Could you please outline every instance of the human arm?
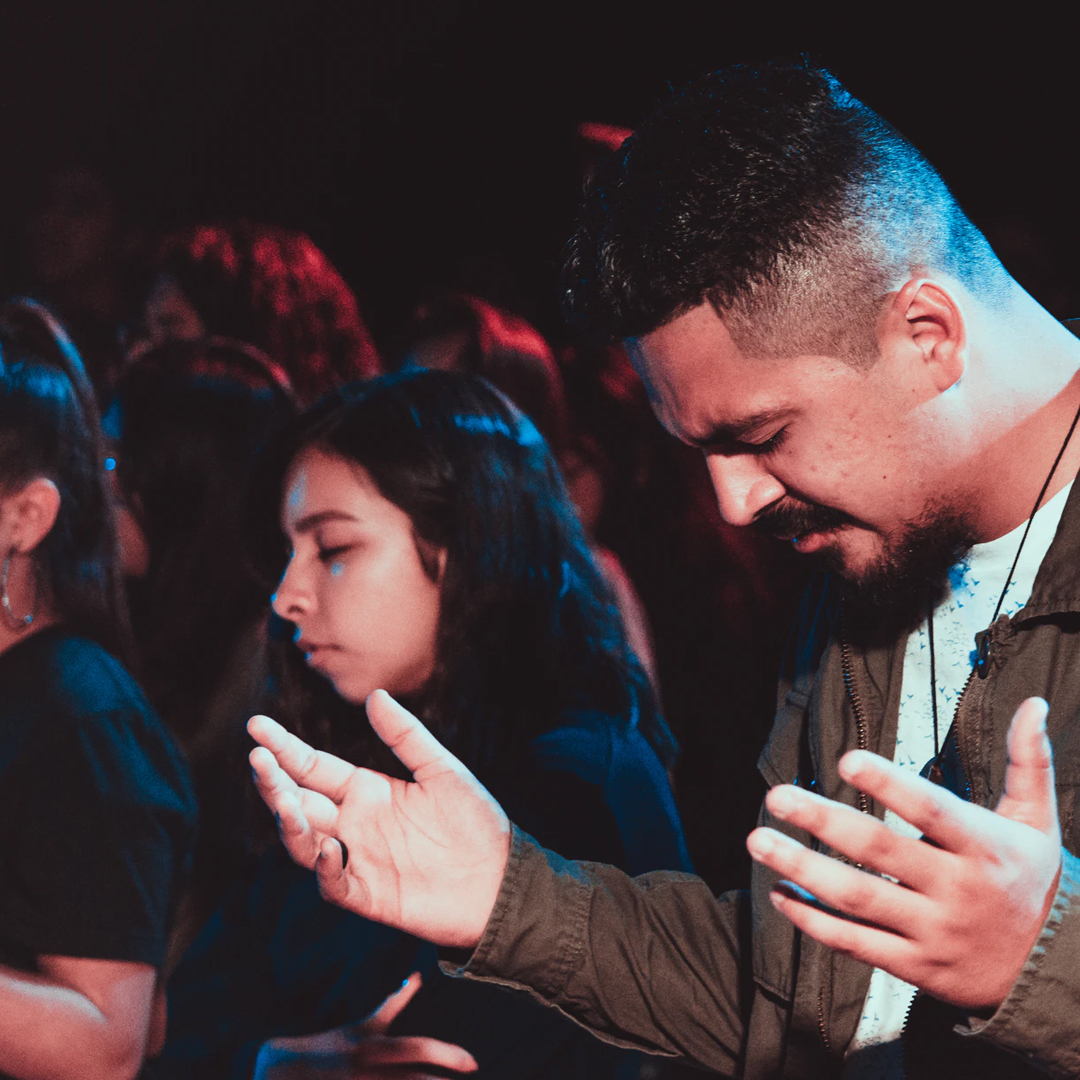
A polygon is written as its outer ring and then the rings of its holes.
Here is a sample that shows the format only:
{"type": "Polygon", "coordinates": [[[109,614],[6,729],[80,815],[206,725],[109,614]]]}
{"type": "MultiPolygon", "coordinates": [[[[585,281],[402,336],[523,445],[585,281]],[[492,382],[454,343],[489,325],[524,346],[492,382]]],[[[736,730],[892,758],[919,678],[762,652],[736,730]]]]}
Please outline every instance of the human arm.
{"type": "Polygon", "coordinates": [[[316,752],[263,717],[253,720],[249,730],[264,748],[253,751],[252,761],[261,793],[277,815],[283,840],[297,862],[316,869],[324,896],[356,912],[389,921],[436,943],[476,950],[464,972],[526,987],[616,1043],[684,1056],[729,1074],[738,1058],[747,1003],[745,944],[750,930],[745,896],[713,897],[704,883],[687,875],[661,873],[633,879],[609,866],[564,861],[515,830],[512,853],[505,818],[476,781],[462,770],[452,782],[424,766],[433,760],[453,761],[417,721],[383,694],[367,705],[373,726],[414,772],[417,781],[395,795],[391,787],[376,788],[368,772],[316,752]],[[343,868],[339,840],[349,852],[343,868]],[[470,871],[480,880],[469,885],[470,871]]]}
{"type": "Polygon", "coordinates": [[[85,1080],[119,1080],[136,1076],[143,1060],[154,1010],[156,973],[152,967],[141,963],[44,955],[38,959],[39,973],[28,973],[0,965],[0,1059],[5,1073],[21,1080],[65,1080],[77,1076],[85,1080]]]}
{"type": "Polygon", "coordinates": [[[252,1080],[336,1080],[381,1080],[393,1077],[402,1080],[433,1080],[427,1066],[466,1073],[476,1071],[476,1061],[463,1049],[435,1039],[409,1036],[390,1036],[387,1030],[420,988],[420,976],[415,972],[397,993],[392,995],[370,1016],[364,1020],[310,1036],[271,1039],[260,1048],[252,1080]]]}
{"type": "Polygon", "coordinates": [[[972,1034],[1036,1057],[1053,1074],[1074,1076],[1080,1063],[1080,1033],[1074,975],[1080,940],[1080,902],[1076,860],[1061,847],[1045,702],[1031,698],[1019,707],[1009,731],[1005,794],[994,811],[970,804],[872,754],[856,750],[840,760],[841,776],[919,828],[930,843],[898,835],[878,820],[789,785],[774,787],[766,804],[778,818],[810,833],[850,860],[846,863],[812,851],[771,829],[757,829],[747,841],[752,855],[798,887],[774,889],[771,901],[801,929],[829,946],[882,969],[973,1015],[972,1034]],[[1031,1027],[1036,1002],[1045,1019],[1031,1027]]]}
{"type": "Polygon", "coordinates": [[[504,812],[466,768],[444,749],[419,721],[381,690],[368,698],[367,711],[371,725],[413,775],[412,783],[394,779],[312,749],[268,718],[253,717],[248,730],[261,745],[251,752],[251,762],[259,792],[277,817],[282,840],[294,861],[316,871],[323,897],[346,909],[444,946],[471,948],[478,942],[494,903],[509,852],[509,823],[504,812]]]}

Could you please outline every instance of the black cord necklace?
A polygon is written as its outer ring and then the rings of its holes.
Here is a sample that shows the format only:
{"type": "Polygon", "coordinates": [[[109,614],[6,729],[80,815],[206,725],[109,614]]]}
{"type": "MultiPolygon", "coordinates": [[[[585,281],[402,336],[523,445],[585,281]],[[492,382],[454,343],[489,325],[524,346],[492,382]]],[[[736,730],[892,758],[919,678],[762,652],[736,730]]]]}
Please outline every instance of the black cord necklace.
{"type": "MultiPolygon", "coordinates": [[[[1027,520],[1022,536],[1003,588],[997,601],[989,626],[975,636],[976,650],[975,672],[980,679],[985,679],[989,672],[990,630],[996,623],[1035,517],[1080,420],[1080,408],[1078,408],[1069,429],[1038,495],[1033,509],[1027,520]]],[[[935,651],[934,644],[934,608],[932,600],[928,606],[928,641],[930,652],[931,696],[935,755],[919,773],[937,783],[942,783],[943,775],[941,760],[943,746],[947,745],[955,727],[955,714],[943,745],[939,740],[939,726],[937,701],[935,651]]]]}

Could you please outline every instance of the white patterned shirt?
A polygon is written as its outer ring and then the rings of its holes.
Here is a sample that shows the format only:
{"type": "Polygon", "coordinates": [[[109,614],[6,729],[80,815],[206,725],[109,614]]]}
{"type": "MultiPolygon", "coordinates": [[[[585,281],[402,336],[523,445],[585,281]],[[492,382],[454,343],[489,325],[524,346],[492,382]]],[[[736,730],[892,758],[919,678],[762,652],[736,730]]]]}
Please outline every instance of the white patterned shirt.
{"type": "MultiPolygon", "coordinates": [[[[994,541],[974,546],[969,554],[949,570],[950,591],[935,609],[933,617],[936,687],[940,743],[945,739],[961,695],[975,663],[975,635],[989,626],[1027,522],[994,541]]],[[[880,969],[874,970],[855,1037],[848,1051],[843,1080],[900,1080],[904,1077],[899,1039],[917,989],[880,969]]],[[[926,620],[909,636],[905,653],[894,763],[917,774],[935,756],[928,628],[926,620]]],[[[1071,487],[1071,482],[1037,511],[1001,607],[1001,613],[1011,617],[1027,603],[1039,567],[1053,539],[1071,487]]],[[[901,834],[918,838],[921,832],[887,809],[884,822],[901,834]]]]}

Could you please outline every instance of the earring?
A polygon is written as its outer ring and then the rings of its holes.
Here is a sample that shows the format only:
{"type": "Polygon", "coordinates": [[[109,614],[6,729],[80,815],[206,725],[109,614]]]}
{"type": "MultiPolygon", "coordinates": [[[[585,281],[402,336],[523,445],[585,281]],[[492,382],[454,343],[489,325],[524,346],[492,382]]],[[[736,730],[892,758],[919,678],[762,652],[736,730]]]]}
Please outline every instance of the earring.
{"type": "Polygon", "coordinates": [[[16,631],[23,630],[31,624],[34,617],[33,610],[22,616],[16,615],[12,608],[8,594],[8,576],[13,552],[9,551],[4,560],[0,573],[0,605],[10,628],[16,631]]]}

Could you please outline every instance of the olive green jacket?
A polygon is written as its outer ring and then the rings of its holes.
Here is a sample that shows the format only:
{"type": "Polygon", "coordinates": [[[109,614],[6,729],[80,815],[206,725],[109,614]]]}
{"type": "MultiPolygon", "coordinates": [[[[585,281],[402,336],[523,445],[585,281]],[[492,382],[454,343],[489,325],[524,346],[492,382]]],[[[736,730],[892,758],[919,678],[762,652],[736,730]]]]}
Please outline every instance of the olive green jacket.
{"type": "MultiPolygon", "coordinates": [[[[750,1078],[839,1076],[861,1013],[872,969],[797,933],[767,900],[776,875],[755,863],[750,891],[714,897],[698,878],[658,872],[633,879],[598,864],[567,862],[515,830],[505,879],[481,942],[460,973],[526,988],[610,1041],[691,1060],[720,1074],[750,1078]]],[[[1009,620],[1003,617],[989,630],[988,677],[972,679],[960,702],[957,719],[958,746],[975,803],[993,807],[1004,791],[1006,733],[1016,706],[1031,695],[1047,697],[1064,849],[1059,888],[1043,931],[1007,999],[989,1021],[972,1020],[920,993],[902,1037],[908,1077],[1080,1076],[1080,859],[1080,656],[1080,483],[1071,492],[1055,539],[1041,566],[1028,604],[1009,620]]],[[[768,784],[811,782],[827,798],[858,806],[857,793],[837,775],[838,759],[859,745],[893,759],[907,633],[878,624],[869,628],[845,610],[828,579],[821,579],[804,600],[780,685],[778,714],[758,766],[768,784]]],[[[809,843],[811,838],[775,819],[763,807],[760,821],[809,843]]],[[[884,809],[870,800],[866,810],[881,818],[884,809]]]]}

